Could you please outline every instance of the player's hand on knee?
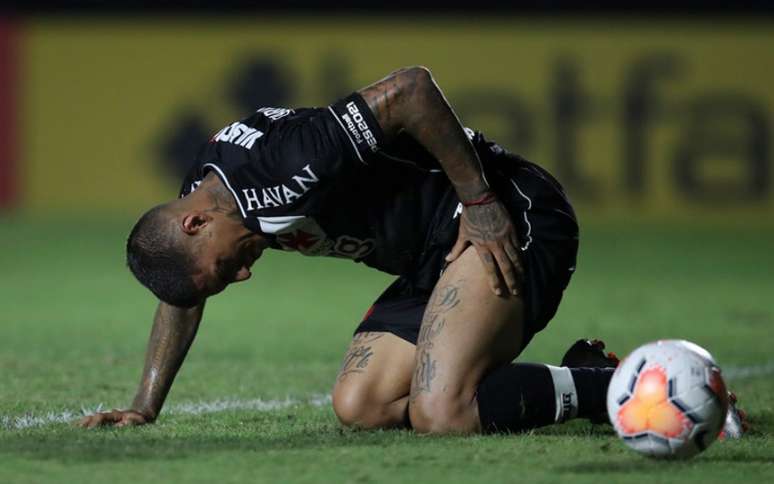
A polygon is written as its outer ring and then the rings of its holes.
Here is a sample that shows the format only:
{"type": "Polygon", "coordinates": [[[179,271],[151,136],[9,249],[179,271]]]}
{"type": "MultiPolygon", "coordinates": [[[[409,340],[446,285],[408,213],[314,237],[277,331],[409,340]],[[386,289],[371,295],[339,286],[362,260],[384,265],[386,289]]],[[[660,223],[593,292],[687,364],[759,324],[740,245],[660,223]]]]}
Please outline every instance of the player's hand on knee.
{"type": "Polygon", "coordinates": [[[94,428],[104,426],[109,426],[120,427],[141,425],[151,423],[152,419],[134,410],[114,410],[107,412],[98,412],[83,418],[76,424],[80,427],[87,428],[94,428]]]}
{"type": "Polygon", "coordinates": [[[499,296],[504,295],[504,289],[514,295],[518,294],[523,276],[523,272],[519,256],[519,243],[515,228],[506,209],[494,194],[490,194],[485,204],[466,204],[461,216],[458,240],[446,259],[449,263],[456,260],[471,243],[475,247],[488,274],[490,285],[495,294],[499,296]]]}

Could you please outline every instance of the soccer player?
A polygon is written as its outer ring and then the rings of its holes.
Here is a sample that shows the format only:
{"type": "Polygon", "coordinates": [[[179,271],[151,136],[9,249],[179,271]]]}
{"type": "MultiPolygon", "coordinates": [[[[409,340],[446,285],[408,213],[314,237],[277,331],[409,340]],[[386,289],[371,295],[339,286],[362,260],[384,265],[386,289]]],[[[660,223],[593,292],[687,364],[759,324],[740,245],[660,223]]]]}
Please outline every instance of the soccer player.
{"type": "Polygon", "coordinates": [[[579,341],[566,356],[562,367],[512,362],[553,316],[575,267],[579,235],[575,215],[559,183],[546,171],[462,126],[427,68],[404,68],[328,107],[296,109],[264,108],[214,134],[184,182],[179,198],[149,210],[139,220],[127,240],[127,262],[135,277],[159,298],[141,382],[130,409],[99,413],[83,418],[81,426],[146,424],[155,421],[201,322],[206,299],[251,276],[250,268],[266,248],[297,251],[305,255],[343,257],[400,277],[375,301],[355,332],[333,389],[333,409],[343,425],[361,428],[411,427],[422,433],[465,433],[527,430],[576,417],[604,420],[606,387],[616,363],[596,343],[579,341]]]}

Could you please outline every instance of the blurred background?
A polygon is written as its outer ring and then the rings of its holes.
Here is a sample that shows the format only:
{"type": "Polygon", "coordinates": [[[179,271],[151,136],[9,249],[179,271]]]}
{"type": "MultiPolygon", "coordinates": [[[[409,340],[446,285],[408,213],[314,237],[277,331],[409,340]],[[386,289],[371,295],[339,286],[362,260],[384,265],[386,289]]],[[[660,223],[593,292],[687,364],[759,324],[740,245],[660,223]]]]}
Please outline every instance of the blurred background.
{"type": "MultiPolygon", "coordinates": [[[[136,386],[156,300],[124,268],[124,240],[138,216],[151,206],[175,197],[184,173],[198,147],[219,129],[263,106],[290,107],[328,104],[406,64],[428,66],[465,124],[551,170],[565,186],[581,218],[581,245],[578,269],[554,322],[526,349],[525,361],[556,362],[577,337],[600,337],[622,355],[647,340],[685,337],[712,350],[751,410],[772,427],[774,294],[774,194],[772,166],[774,125],[774,9],[765,2],[687,2],[659,8],[636,1],[612,8],[559,0],[513,4],[476,0],[460,10],[422,1],[318,2],[290,1],[275,5],[231,0],[216,2],[29,2],[0,8],[0,417],[83,408],[126,406],[136,386]]],[[[208,302],[206,322],[170,397],[171,405],[200,400],[301,397],[328,392],[355,325],[392,278],[349,262],[270,251],[256,265],[253,279],[208,302]]],[[[88,455],[68,439],[52,451],[88,455]]]]}
{"type": "Polygon", "coordinates": [[[507,147],[547,167],[562,181],[586,222],[606,219],[768,221],[774,211],[771,164],[774,97],[774,32],[766,2],[732,6],[711,2],[663,10],[629,5],[626,10],[580,7],[569,1],[533,2],[519,7],[485,0],[468,9],[444,9],[427,2],[373,2],[356,10],[354,2],[337,3],[335,8],[315,2],[292,2],[270,8],[257,2],[166,2],[155,8],[131,1],[94,2],[31,2],[6,8],[0,19],[0,211],[18,214],[101,212],[135,216],[148,206],[175,196],[181,178],[199,145],[221,127],[261,106],[326,105],[404,65],[428,65],[466,125],[480,130],[507,147]]]}

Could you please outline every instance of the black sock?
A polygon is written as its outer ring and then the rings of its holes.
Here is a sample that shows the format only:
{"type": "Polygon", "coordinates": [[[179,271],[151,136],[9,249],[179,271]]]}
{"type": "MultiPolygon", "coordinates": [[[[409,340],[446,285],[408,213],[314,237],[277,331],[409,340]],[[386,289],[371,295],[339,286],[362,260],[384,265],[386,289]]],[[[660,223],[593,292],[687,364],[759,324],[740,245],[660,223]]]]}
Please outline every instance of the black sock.
{"type": "Polygon", "coordinates": [[[607,413],[606,406],[606,400],[607,390],[614,371],[614,368],[572,368],[570,369],[577,393],[578,401],[578,416],[582,418],[588,418],[595,421],[606,418],[607,413]]]}
{"type": "Polygon", "coordinates": [[[520,363],[500,367],[485,377],[479,385],[477,395],[480,421],[484,432],[517,432],[554,423],[556,411],[552,379],[548,366],[528,363],[520,363]]]}
{"type": "Polygon", "coordinates": [[[595,418],[605,413],[607,386],[612,375],[613,369],[583,368],[577,369],[561,368],[538,364],[519,363],[504,366],[487,375],[479,385],[477,396],[480,421],[485,432],[518,432],[564,421],[577,416],[588,418],[595,418]]]}

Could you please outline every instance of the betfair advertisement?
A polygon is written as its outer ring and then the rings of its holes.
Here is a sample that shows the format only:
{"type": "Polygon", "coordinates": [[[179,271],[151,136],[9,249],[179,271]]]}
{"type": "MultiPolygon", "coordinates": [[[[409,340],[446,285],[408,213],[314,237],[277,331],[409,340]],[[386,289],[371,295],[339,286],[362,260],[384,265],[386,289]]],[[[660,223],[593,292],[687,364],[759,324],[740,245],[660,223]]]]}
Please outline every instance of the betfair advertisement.
{"type": "Polygon", "coordinates": [[[187,20],[30,20],[19,27],[19,80],[16,204],[30,211],[82,209],[137,211],[176,195],[179,180],[201,143],[218,130],[257,108],[326,105],[404,65],[427,65],[466,126],[478,129],[507,148],[547,167],[556,175],[584,216],[690,217],[697,215],[728,218],[773,214],[772,127],[774,120],[774,33],[763,23],[727,23],[714,27],[707,23],[583,20],[520,20],[296,19],[254,17],[249,19],[187,20]]]}

